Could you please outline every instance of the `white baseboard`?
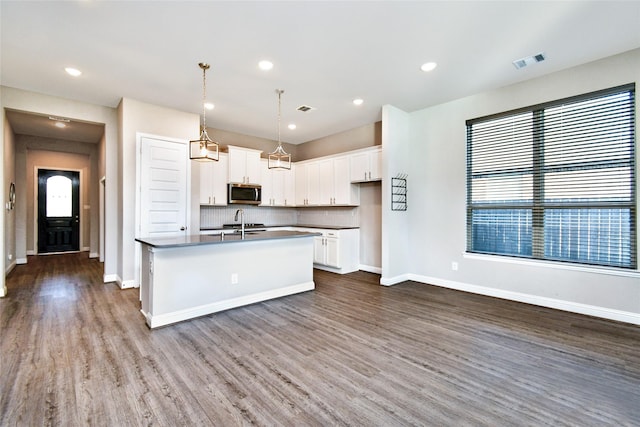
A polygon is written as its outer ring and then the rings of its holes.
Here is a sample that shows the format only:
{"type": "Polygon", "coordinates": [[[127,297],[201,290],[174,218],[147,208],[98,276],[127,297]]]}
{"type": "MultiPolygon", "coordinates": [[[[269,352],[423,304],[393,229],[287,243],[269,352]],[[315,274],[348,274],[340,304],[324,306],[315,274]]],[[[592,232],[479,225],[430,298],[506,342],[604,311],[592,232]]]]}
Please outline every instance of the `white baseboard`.
{"type": "Polygon", "coordinates": [[[607,319],[638,325],[640,325],[640,314],[636,313],[579,303],[522,293],[487,287],[414,274],[409,274],[409,280],[442,287],[452,289],[483,295],[525,303],[550,308],[607,319]]]}
{"type": "Polygon", "coordinates": [[[122,289],[134,288],[135,287],[135,281],[133,280],[128,280],[124,281],[116,274],[105,274],[103,277],[103,282],[106,283],[114,282],[122,289]]]}
{"type": "Polygon", "coordinates": [[[378,267],[360,264],[359,266],[359,270],[360,270],[372,273],[380,274],[383,272],[382,271],[381,267],[378,267]]]}
{"type": "Polygon", "coordinates": [[[130,280],[118,280],[117,282],[121,289],[135,288],[137,287],[134,280],[132,279],[130,280]]]}
{"type": "Polygon", "coordinates": [[[6,267],[5,272],[5,276],[9,274],[15,267],[17,263],[17,262],[15,259],[6,267]]]}
{"type": "Polygon", "coordinates": [[[89,257],[90,258],[99,258],[99,254],[95,252],[90,252],[89,257]]]}
{"type": "Polygon", "coordinates": [[[188,309],[157,315],[152,315],[141,310],[142,313],[145,317],[147,325],[151,328],[159,327],[225,310],[294,294],[309,291],[315,289],[315,283],[311,281],[282,288],[245,296],[219,301],[188,309]]]}
{"type": "Polygon", "coordinates": [[[19,265],[23,264],[27,264],[27,258],[16,258],[16,263],[19,265]]]}
{"type": "Polygon", "coordinates": [[[88,252],[90,251],[90,247],[83,247],[81,250],[81,252],[88,252]]]}
{"type": "Polygon", "coordinates": [[[402,274],[402,275],[391,277],[381,277],[380,282],[381,285],[388,286],[394,285],[408,280],[413,280],[411,279],[410,278],[411,274],[402,274]]]}
{"type": "Polygon", "coordinates": [[[29,256],[30,255],[36,255],[36,251],[32,250],[27,250],[26,254],[29,256]]]}
{"type": "Polygon", "coordinates": [[[119,276],[118,278],[117,274],[104,274],[103,277],[103,281],[104,283],[117,282],[119,281],[119,276]]]}

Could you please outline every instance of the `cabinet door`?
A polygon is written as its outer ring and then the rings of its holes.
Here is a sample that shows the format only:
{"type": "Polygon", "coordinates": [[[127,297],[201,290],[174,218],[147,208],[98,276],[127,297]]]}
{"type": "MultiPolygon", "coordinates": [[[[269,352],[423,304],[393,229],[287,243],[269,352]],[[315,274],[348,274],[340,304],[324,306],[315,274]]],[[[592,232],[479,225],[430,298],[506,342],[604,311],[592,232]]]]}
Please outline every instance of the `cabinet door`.
{"type": "Polygon", "coordinates": [[[229,176],[229,182],[238,183],[243,183],[260,184],[261,168],[260,155],[260,151],[229,146],[228,148],[229,166],[228,174],[229,176]]]}
{"type": "Polygon", "coordinates": [[[230,146],[228,154],[228,181],[232,183],[246,183],[246,152],[241,150],[233,149],[230,146]]]}
{"type": "Polygon", "coordinates": [[[314,239],[314,263],[321,264],[326,264],[325,247],[325,238],[321,236],[315,236],[314,239]]]}
{"type": "Polygon", "coordinates": [[[307,172],[307,197],[308,205],[318,205],[321,203],[320,198],[320,183],[319,166],[317,162],[312,163],[308,163],[306,166],[307,172]]]}
{"type": "Polygon", "coordinates": [[[370,171],[369,180],[382,180],[382,149],[378,149],[370,153],[370,171]]]}
{"type": "Polygon", "coordinates": [[[350,161],[349,157],[341,157],[333,160],[334,168],[333,166],[334,189],[334,204],[343,205],[347,205],[354,204],[355,200],[352,200],[352,185],[350,177],[350,161]]]}
{"type": "Polygon", "coordinates": [[[338,238],[330,237],[325,237],[325,265],[340,268],[340,261],[339,240],[338,238]]]}
{"type": "Polygon", "coordinates": [[[273,197],[272,192],[272,170],[268,169],[268,162],[265,160],[261,160],[261,173],[262,197],[261,206],[268,206],[272,205],[272,201],[273,197]]]}
{"type": "Polygon", "coordinates": [[[218,162],[211,162],[212,175],[211,196],[211,204],[216,205],[227,205],[227,188],[228,166],[228,156],[220,153],[218,162]]]}
{"type": "Polygon", "coordinates": [[[330,160],[324,160],[317,163],[319,176],[319,205],[330,205],[334,204],[335,192],[334,163],[332,159],[330,160]]]}
{"type": "Polygon", "coordinates": [[[260,172],[261,164],[260,153],[257,151],[247,151],[245,154],[245,175],[248,183],[255,184],[260,184],[260,172]]]}
{"type": "Polygon", "coordinates": [[[307,165],[308,164],[297,164],[294,166],[295,172],[295,206],[302,206],[306,205],[308,193],[307,165]]]}
{"type": "Polygon", "coordinates": [[[207,205],[212,204],[212,197],[213,175],[213,162],[197,162],[199,167],[200,177],[200,183],[199,200],[201,205],[207,205]]]}
{"type": "Polygon", "coordinates": [[[289,175],[287,170],[271,170],[272,188],[272,204],[276,206],[285,206],[285,181],[289,175]]]}
{"type": "Polygon", "coordinates": [[[363,182],[368,180],[369,168],[369,153],[366,152],[354,154],[350,156],[350,178],[351,182],[363,182]]]}
{"type": "Polygon", "coordinates": [[[284,206],[292,206],[296,204],[295,179],[295,173],[293,167],[292,169],[284,172],[284,185],[283,183],[284,191],[284,206]]]}

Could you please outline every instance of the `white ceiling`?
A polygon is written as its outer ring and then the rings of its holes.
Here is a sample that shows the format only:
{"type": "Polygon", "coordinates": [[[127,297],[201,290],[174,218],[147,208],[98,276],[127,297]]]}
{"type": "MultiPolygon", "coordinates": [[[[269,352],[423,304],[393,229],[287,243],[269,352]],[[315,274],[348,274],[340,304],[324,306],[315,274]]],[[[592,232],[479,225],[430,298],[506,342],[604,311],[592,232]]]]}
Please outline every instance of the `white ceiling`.
{"type": "Polygon", "coordinates": [[[285,90],[282,100],[282,141],[297,144],[380,120],[381,105],[390,104],[409,112],[476,93],[507,85],[640,47],[640,2],[529,1],[339,1],[228,2],[200,1],[1,1],[0,5],[1,33],[1,84],[8,86],[114,108],[122,97],[201,114],[202,73],[197,64],[202,61],[212,64],[207,74],[208,97],[217,107],[207,114],[207,126],[272,139],[277,138],[277,87],[285,90]],[[513,60],[545,51],[548,60],[517,71],[512,64],[513,60]],[[265,58],[276,64],[270,72],[259,71],[256,63],[265,58]],[[84,71],[80,78],[71,78],[62,70],[69,65],[84,71]],[[430,73],[420,72],[420,64],[434,60],[440,65],[430,73]],[[302,103],[318,109],[307,113],[295,111],[302,103]],[[351,100],[362,96],[364,104],[356,108],[351,100]],[[285,125],[294,122],[298,128],[291,132],[285,125]]]}

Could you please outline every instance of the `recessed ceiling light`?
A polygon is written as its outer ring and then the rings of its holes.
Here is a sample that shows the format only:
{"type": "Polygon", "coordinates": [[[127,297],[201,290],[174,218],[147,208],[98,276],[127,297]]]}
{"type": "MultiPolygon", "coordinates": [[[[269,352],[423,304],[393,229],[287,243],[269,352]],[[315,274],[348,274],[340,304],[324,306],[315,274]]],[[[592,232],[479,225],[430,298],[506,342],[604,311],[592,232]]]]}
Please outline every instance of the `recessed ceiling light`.
{"type": "Polygon", "coordinates": [[[288,128],[291,130],[295,130],[297,126],[294,124],[292,123],[288,125],[288,128]]]}
{"type": "Polygon", "coordinates": [[[264,71],[267,71],[272,69],[274,65],[273,63],[267,60],[263,60],[258,63],[259,68],[264,71]]]}
{"type": "Polygon", "coordinates": [[[67,125],[63,122],[59,121],[57,121],[54,125],[59,128],[65,128],[66,126],[67,125]]]}
{"type": "Polygon", "coordinates": [[[66,67],[65,70],[68,74],[74,77],[77,77],[81,75],[82,73],[81,71],[75,68],[70,67],[66,67]]]}
{"type": "Polygon", "coordinates": [[[363,104],[364,100],[361,98],[355,98],[357,99],[353,99],[353,101],[352,101],[354,105],[358,106],[363,104]]]}
{"type": "Polygon", "coordinates": [[[428,63],[424,63],[421,67],[421,70],[425,72],[428,72],[433,70],[437,67],[437,63],[433,62],[426,62],[428,63]]]}
{"type": "Polygon", "coordinates": [[[215,107],[215,105],[213,103],[209,102],[205,102],[204,105],[205,108],[209,110],[213,110],[215,107]]]}

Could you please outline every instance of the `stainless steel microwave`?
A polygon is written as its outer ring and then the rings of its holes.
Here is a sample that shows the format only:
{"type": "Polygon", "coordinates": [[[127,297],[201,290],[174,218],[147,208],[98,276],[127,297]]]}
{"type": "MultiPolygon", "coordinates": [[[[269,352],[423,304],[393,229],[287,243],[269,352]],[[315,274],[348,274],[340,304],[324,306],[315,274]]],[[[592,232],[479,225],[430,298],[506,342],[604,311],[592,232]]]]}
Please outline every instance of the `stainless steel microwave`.
{"type": "Polygon", "coordinates": [[[257,205],[261,203],[261,185],[248,184],[228,183],[228,204],[246,204],[257,205]]]}

